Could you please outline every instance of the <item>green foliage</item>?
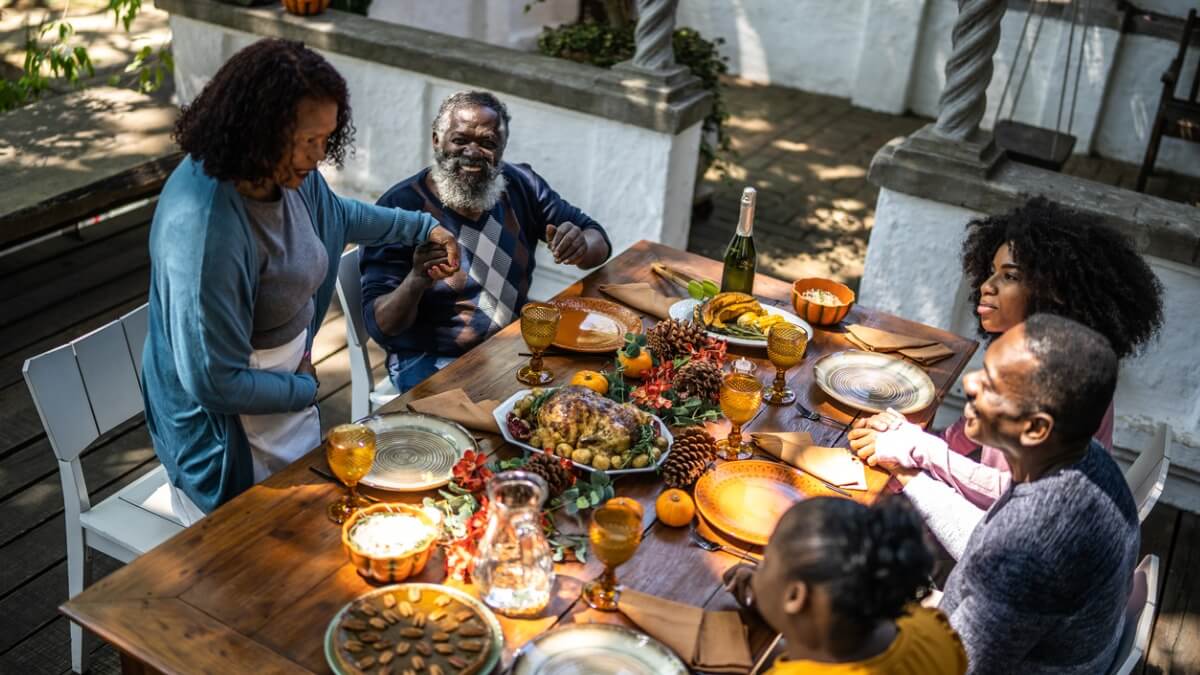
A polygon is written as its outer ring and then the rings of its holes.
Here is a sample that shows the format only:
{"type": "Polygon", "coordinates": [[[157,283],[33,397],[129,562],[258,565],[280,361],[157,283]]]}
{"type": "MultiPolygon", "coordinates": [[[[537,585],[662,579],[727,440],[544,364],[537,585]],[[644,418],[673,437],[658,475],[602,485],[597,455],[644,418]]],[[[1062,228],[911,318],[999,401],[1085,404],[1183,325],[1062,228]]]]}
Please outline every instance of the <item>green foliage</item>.
{"type": "MultiPolygon", "coordinates": [[[[95,69],[85,45],[72,44],[76,33],[65,10],[58,19],[45,21],[36,28],[28,27],[26,37],[22,74],[15,80],[0,80],[0,113],[36,100],[57,80],[77,87],[81,86],[83,77],[94,77],[95,69]]],[[[148,46],[142,48],[125,70],[124,77],[115,74],[108,82],[117,86],[125,80],[140,91],[149,92],[158,88],[173,69],[173,62],[168,48],[161,49],[156,53],[148,46]]],[[[107,10],[113,12],[115,24],[120,25],[128,32],[141,9],[142,0],[109,0],[107,10]]]]}
{"type": "MultiPolygon", "coordinates": [[[[610,25],[588,21],[544,29],[538,40],[538,48],[542,54],[607,68],[632,58],[635,51],[634,24],[610,25]]],[[[690,70],[713,95],[713,109],[704,121],[704,131],[716,134],[716,147],[711,146],[706,139],[702,142],[701,151],[707,165],[716,160],[719,154],[729,151],[729,142],[724,130],[724,122],[728,117],[719,77],[728,71],[727,58],[719,53],[719,46],[724,44],[724,39],[707,40],[692,28],[679,28],[674,32],[673,43],[676,61],[690,70]]]]}
{"type": "Polygon", "coordinates": [[[568,515],[575,515],[581,510],[594,507],[615,496],[611,479],[604,471],[596,471],[591,473],[590,481],[586,483],[578,479],[575,484],[563,492],[551,505],[550,509],[557,509],[560,505],[568,515]]]}

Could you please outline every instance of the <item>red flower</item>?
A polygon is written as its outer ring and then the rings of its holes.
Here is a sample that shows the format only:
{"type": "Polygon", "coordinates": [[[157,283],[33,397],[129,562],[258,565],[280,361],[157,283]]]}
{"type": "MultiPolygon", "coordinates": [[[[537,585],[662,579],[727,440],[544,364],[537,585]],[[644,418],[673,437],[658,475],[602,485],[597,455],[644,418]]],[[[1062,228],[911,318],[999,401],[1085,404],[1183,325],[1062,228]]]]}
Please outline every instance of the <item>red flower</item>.
{"type": "Polygon", "coordinates": [[[466,451],[463,457],[452,467],[453,481],[455,485],[473,494],[482,492],[493,475],[492,471],[486,467],[487,456],[482,453],[477,453],[473,451],[466,451]]]}

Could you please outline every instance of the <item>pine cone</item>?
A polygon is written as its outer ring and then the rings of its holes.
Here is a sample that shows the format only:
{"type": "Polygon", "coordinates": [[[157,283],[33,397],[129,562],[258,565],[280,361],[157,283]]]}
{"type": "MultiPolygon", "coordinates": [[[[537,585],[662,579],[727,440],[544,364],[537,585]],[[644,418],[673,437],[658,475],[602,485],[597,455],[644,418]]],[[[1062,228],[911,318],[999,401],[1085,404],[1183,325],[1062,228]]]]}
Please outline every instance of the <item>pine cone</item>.
{"type": "Polygon", "coordinates": [[[697,397],[708,402],[714,403],[718,402],[723,375],[720,367],[709,361],[693,359],[679,368],[675,376],[672,385],[682,399],[697,397]]]}
{"type": "Polygon", "coordinates": [[[575,483],[575,476],[571,469],[565,466],[558,458],[546,453],[536,452],[531,454],[522,468],[543,478],[548,486],[548,498],[556,497],[575,483]]]}
{"type": "Polygon", "coordinates": [[[692,347],[699,348],[706,343],[706,331],[699,325],[690,321],[685,322],[674,319],[668,319],[659,322],[648,331],[647,336],[648,347],[660,363],[673,360],[678,357],[690,355],[692,347]]]}
{"type": "Polygon", "coordinates": [[[675,436],[670,452],[663,463],[661,471],[665,483],[668,487],[685,489],[691,486],[703,473],[716,456],[717,442],[701,425],[684,429],[675,436]]]}

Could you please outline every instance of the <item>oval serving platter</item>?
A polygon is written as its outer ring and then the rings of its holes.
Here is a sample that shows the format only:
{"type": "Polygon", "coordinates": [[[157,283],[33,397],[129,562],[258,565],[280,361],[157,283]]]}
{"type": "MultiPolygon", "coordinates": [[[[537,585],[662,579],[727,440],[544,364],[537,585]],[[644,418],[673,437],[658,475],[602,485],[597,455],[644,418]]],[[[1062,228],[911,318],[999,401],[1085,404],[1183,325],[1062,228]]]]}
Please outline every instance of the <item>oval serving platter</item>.
{"type": "Polygon", "coordinates": [[[614,351],[624,346],[626,332],[641,333],[642,321],[638,314],[614,302],[600,298],[584,297],[564,297],[549,302],[560,309],[560,320],[553,346],[567,350],[588,353],[601,353],[614,351]]]}
{"type": "MultiPolygon", "coordinates": [[[[507,427],[507,415],[515,407],[516,403],[530,393],[530,389],[524,389],[515,393],[496,407],[493,414],[501,433],[505,440],[527,452],[542,453],[542,449],[534,447],[512,436],[507,427]]],[[[660,456],[657,462],[642,468],[612,469],[603,472],[609,475],[619,475],[656,472],[669,454],[673,443],[673,437],[667,425],[658,416],[650,415],[657,424],[661,435],[667,440],[668,446],[660,456]]],[[[590,472],[598,471],[598,469],[571,461],[574,467],[590,472]]]]}
{"type": "Polygon", "coordinates": [[[814,365],[814,380],[821,390],[843,404],[869,412],[882,412],[890,407],[904,415],[925,409],[936,400],[936,387],[926,372],[918,366],[904,359],[887,354],[857,350],[847,350],[822,357],[814,365]]]}
{"type": "MultiPolygon", "coordinates": [[[[759,303],[768,314],[782,316],[789,322],[801,328],[805,333],[810,342],[814,335],[814,331],[811,325],[793,313],[781,308],[765,303],[759,303]]],[[[682,321],[692,321],[695,308],[702,303],[697,300],[688,298],[680,301],[672,305],[669,309],[670,318],[682,321]]],[[[712,337],[723,340],[732,345],[766,348],[766,338],[758,339],[745,338],[728,335],[707,329],[706,334],[712,337]]]]}
{"type": "Polygon", "coordinates": [[[370,472],[360,480],[360,484],[384,490],[405,492],[426,490],[446,485],[452,477],[452,468],[467,450],[478,451],[478,446],[472,435],[459,424],[436,416],[413,412],[399,412],[369,417],[361,421],[376,433],[376,456],[370,472]]]}

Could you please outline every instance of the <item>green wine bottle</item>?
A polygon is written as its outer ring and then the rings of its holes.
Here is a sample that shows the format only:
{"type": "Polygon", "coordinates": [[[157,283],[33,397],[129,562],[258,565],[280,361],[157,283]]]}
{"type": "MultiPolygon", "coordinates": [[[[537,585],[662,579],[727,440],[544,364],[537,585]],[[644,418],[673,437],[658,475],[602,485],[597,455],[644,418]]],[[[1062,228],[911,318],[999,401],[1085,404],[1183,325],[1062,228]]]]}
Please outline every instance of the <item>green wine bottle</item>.
{"type": "Polygon", "coordinates": [[[756,199],[756,190],[752,187],[746,187],[741,198],[739,221],[734,235],[725,253],[721,285],[721,292],[740,292],[752,295],[756,268],[756,252],[752,236],[756,199]]]}

